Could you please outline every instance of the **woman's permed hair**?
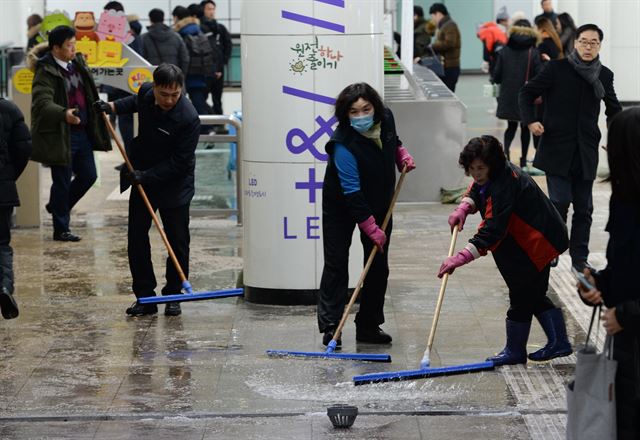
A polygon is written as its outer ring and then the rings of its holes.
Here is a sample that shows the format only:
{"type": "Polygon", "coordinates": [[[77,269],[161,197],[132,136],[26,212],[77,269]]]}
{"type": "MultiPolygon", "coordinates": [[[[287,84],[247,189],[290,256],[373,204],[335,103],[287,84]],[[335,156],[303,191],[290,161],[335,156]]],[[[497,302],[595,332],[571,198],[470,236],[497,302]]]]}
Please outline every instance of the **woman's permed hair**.
{"type": "Polygon", "coordinates": [[[351,84],[341,91],[336,100],[335,107],[335,115],[340,125],[346,126],[350,126],[349,113],[351,106],[360,98],[371,103],[374,108],[374,121],[377,122],[381,120],[384,113],[384,105],[382,99],[375,89],[365,82],[351,84]]]}
{"type": "Polygon", "coordinates": [[[612,120],[608,129],[607,154],[610,174],[606,180],[610,181],[612,188],[612,197],[626,201],[640,203],[640,148],[637,147],[640,143],[640,107],[632,107],[617,114],[612,120]]]}
{"type": "Polygon", "coordinates": [[[506,158],[504,154],[502,144],[495,137],[488,135],[482,135],[484,136],[472,138],[464,148],[460,154],[458,162],[461,167],[465,170],[465,174],[469,176],[469,168],[471,164],[475,159],[479,159],[489,167],[489,180],[493,179],[504,167],[506,162],[506,158]]]}

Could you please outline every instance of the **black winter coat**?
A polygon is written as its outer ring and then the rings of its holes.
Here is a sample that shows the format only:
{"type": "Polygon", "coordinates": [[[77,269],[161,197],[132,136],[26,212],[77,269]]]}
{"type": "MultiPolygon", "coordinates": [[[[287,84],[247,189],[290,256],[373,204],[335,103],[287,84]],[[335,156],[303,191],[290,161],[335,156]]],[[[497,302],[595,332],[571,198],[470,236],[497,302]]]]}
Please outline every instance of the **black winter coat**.
{"type": "Polygon", "coordinates": [[[553,204],[537,185],[530,176],[508,161],[504,168],[496,173],[484,189],[474,182],[463,199],[479,211],[483,219],[476,233],[469,241],[476,249],[480,255],[485,255],[488,251],[492,252],[501,272],[509,272],[509,265],[518,264],[510,254],[513,249],[519,248],[536,268],[540,272],[555,258],[568,248],[568,236],[566,226],[553,204]]]}
{"type": "MultiPolygon", "coordinates": [[[[607,247],[607,268],[594,274],[597,288],[601,291],[605,306],[616,308],[616,319],[624,329],[614,336],[614,357],[619,361],[617,380],[625,391],[625,401],[629,398],[640,399],[640,288],[637,281],[637,272],[640,265],[640,206],[637,202],[625,202],[615,201],[612,196],[610,203],[609,219],[606,228],[610,235],[607,247]]],[[[618,407],[619,412],[625,409],[618,407]]]]}
{"type": "MultiPolygon", "coordinates": [[[[576,72],[567,59],[550,62],[520,90],[519,105],[522,122],[528,125],[536,120],[533,108],[533,102],[538,96],[543,96],[544,114],[543,122],[544,131],[537,149],[533,165],[549,174],[569,177],[572,163],[575,153],[581,169],[583,178],[589,180],[595,179],[598,162],[598,150],[601,134],[598,125],[600,110],[600,101],[596,96],[592,86],[576,72]]],[[[603,65],[599,77],[605,89],[604,101],[606,109],[607,122],[621,110],[613,85],[613,72],[603,65]]]]}
{"type": "Polygon", "coordinates": [[[16,185],[16,181],[21,174],[28,163],[31,152],[31,136],[28,128],[24,121],[23,115],[19,108],[12,102],[4,99],[0,99],[0,206],[4,207],[11,206],[19,206],[19,199],[16,185]]]}
{"type": "Polygon", "coordinates": [[[160,23],[156,23],[148,27],[148,32],[144,33],[141,37],[140,47],[142,56],[153,65],[158,65],[162,63],[170,63],[178,66],[186,74],[189,64],[189,56],[188,51],[184,42],[180,35],[164,24],[160,23]]]}
{"type": "Polygon", "coordinates": [[[506,46],[498,54],[496,64],[492,74],[492,81],[500,85],[500,93],[497,99],[498,104],[496,116],[501,119],[515,121],[521,120],[518,104],[518,93],[527,80],[538,74],[542,66],[539,53],[535,47],[537,39],[537,34],[532,28],[515,26],[509,30],[510,35],[506,46]]]}
{"type": "Polygon", "coordinates": [[[330,157],[325,174],[323,186],[323,213],[350,216],[355,223],[360,223],[372,215],[381,223],[390,204],[395,188],[396,169],[395,158],[396,149],[401,143],[397,135],[393,113],[387,108],[381,122],[381,133],[382,149],[372,140],[363,136],[350,126],[345,127],[340,124],[326,146],[326,150],[330,157]],[[344,145],[356,159],[360,181],[360,191],[344,195],[333,159],[334,146],[337,142],[344,145]]]}
{"type": "Polygon", "coordinates": [[[157,208],[173,208],[189,204],[194,194],[195,149],[200,135],[200,119],[191,102],[183,95],[170,111],[164,112],[156,105],[151,83],[146,83],[140,88],[138,96],[134,95],[115,101],[116,114],[138,113],[139,121],[139,133],[131,145],[130,159],[134,169],[144,171],[143,186],[153,206],[157,208]]]}

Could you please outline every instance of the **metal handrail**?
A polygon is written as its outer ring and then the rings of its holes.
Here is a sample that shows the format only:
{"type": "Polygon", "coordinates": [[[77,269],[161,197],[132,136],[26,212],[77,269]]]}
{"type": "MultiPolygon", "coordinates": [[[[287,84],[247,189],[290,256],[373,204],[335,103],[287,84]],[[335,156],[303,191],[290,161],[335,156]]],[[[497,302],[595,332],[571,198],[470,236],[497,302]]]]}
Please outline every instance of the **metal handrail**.
{"type": "Polygon", "coordinates": [[[237,223],[238,227],[242,225],[242,217],[243,213],[242,206],[242,190],[241,186],[242,178],[242,165],[241,167],[242,149],[241,137],[242,129],[242,121],[233,115],[200,115],[201,125],[223,125],[230,124],[234,126],[236,130],[236,135],[227,135],[217,134],[200,135],[199,142],[234,142],[237,144],[236,155],[236,173],[237,223]]]}

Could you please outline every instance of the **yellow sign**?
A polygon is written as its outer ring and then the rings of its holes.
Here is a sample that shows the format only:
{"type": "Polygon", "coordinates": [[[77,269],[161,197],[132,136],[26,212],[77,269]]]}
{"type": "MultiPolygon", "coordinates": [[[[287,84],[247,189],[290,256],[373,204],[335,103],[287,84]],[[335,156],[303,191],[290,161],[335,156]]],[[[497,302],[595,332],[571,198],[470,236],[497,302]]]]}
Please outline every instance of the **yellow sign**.
{"type": "Polygon", "coordinates": [[[13,77],[12,81],[15,88],[18,92],[25,94],[32,94],[32,85],[34,74],[29,68],[23,68],[16,71],[13,77]]]}
{"type": "Polygon", "coordinates": [[[152,72],[146,68],[137,68],[132,70],[129,74],[128,80],[128,84],[130,88],[133,92],[137,93],[140,87],[146,82],[152,82],[153,78],[152,72]]]}

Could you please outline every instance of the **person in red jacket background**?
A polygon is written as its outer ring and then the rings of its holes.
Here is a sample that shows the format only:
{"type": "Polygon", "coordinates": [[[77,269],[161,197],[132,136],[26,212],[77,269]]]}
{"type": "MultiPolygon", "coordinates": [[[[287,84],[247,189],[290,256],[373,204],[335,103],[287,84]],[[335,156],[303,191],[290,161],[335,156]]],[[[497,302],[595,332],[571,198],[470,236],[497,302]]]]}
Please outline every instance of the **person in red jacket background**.
{"type": "Polygon", "coordinates": [[[507,44],[507,33],[509,20],[509,16],[504,5],[498,12],[495,22],[491,21],[481,25],[477,33],[477,37],[483,42],[483,70],[486,72],[492,72],[499,50],[507,44]]]}

